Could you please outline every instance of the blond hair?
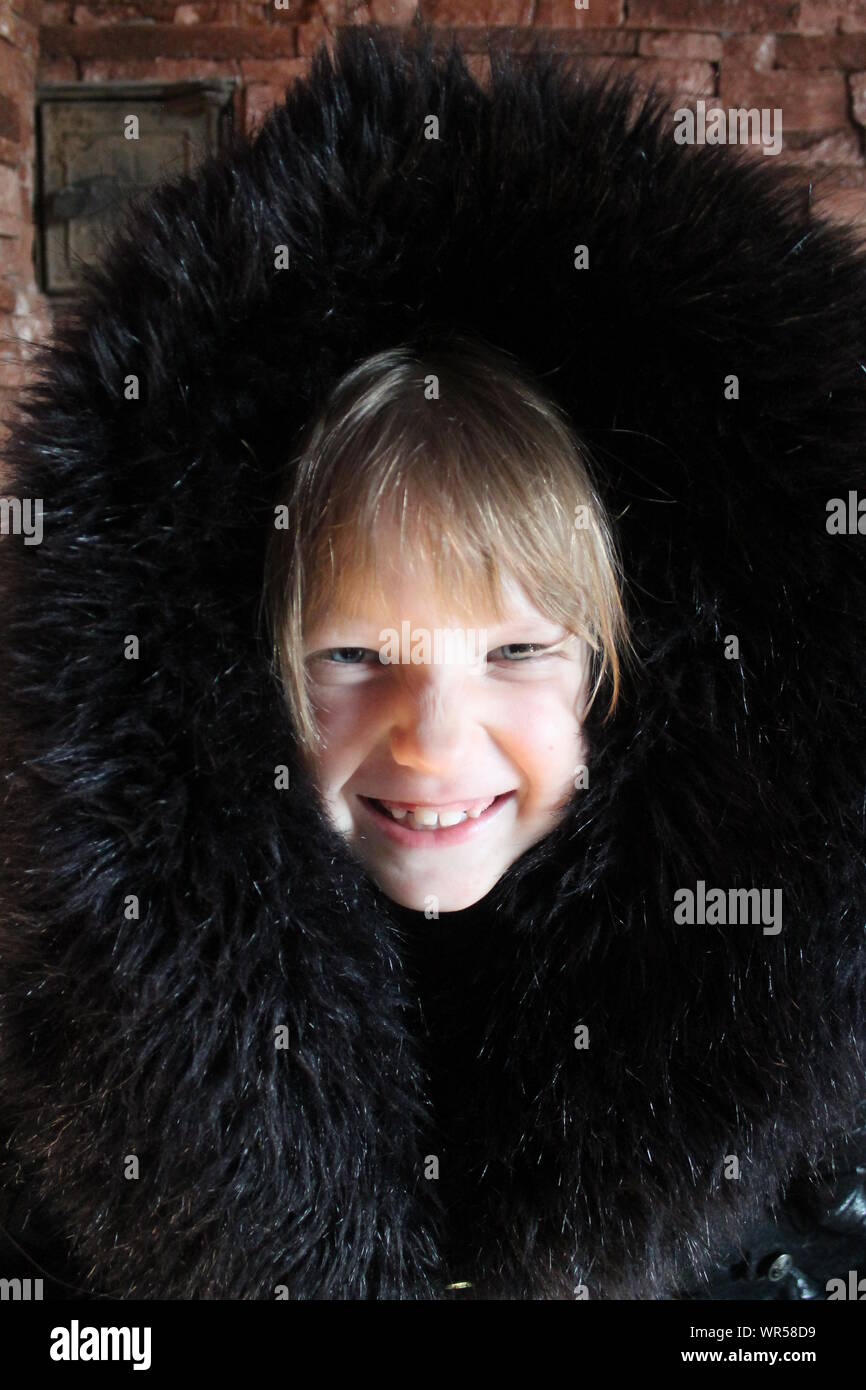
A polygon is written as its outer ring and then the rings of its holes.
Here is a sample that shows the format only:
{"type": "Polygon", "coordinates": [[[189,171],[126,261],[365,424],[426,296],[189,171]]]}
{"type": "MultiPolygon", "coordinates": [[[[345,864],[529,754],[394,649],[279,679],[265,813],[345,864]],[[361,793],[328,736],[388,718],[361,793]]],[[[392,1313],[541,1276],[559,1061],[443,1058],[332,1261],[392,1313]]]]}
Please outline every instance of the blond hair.
{"type": "Polygon", "coordinates": [[[388,518],[399,525],[401,555],[442,595],[469,614],[480,599],[502,622],[507,618],[500,580],[509,571],[536,609],[587,641],[592,651],[590,709],[605,679],[610,686],[609,720],[620,696],[622,663],[632,653],[621,594],[622,576],[611,528],[585,463],[586,451],[561,410],[542,393],[524,368],[503,350],[455,332],[436,343],[397,346],[360,360],[336,384],[291,461],[266,554],[262,611],[273,653],[273,673],[282,685],[297,737],[309,752],[319,739],[309,697],[303,637],[330,609],[349,616],[372,587],[383,593],[374,538],[377,523],[388,518]]]}

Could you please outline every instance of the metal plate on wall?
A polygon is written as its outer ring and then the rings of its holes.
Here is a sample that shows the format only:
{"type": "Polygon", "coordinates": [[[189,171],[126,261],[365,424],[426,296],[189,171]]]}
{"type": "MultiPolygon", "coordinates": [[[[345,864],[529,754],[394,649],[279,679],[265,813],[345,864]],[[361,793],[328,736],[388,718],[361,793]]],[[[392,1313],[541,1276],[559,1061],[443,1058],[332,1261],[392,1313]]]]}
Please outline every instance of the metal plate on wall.
{"type": "Polygon", "coordinates": [[[37,268],[42,287],[47,294],[75,295],[81,283],[81,266],[100,259],[108,231],[123,203],[157,183],[192,171],[209,154],[216,151],[232,114],[233,81],[171,85],[147,83],[110,84],[98,87],[78,85],[38,89],[39,162],[37,184],[37,268]]]}

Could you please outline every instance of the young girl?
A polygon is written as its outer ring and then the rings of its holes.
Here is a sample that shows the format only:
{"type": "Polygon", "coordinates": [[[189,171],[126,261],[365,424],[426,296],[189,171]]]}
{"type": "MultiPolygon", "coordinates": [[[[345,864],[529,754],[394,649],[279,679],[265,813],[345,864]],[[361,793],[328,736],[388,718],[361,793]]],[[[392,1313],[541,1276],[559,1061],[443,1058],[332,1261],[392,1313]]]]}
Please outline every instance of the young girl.
{"type": "MultiPolygon", "coordinates": [[[[497,951],[495,889],[511,865],[552,832],[590,781],[586,719],[602,700],[610,719],[620,698],[622,661],[629,647],[611,524],[588,472],[585,450],[560,411],[512,356],[454,331],[369,356],[343,376],[290,461],[265,568],[270,629],[289,714],[327,817],[392,905],[388,913],[399,929],[401,965],[421,1010],[415,1025],[435,1124],[435,1195],[451,1226],[471,1231],[476,1216],[462,1171],[464,1115],[491,951],[497,951]]],[[[452,1234],[442,1292],[473,1290],[468,1253],[452,1234]]]]}
{"type": "Polygon", "coordinates": [[[438,346],[394,348],[361,361],[338,383],[291,469],[289,494],[280,504],[266,569],[274,647],[290,713],[327,814],[390,900],[434,917],[470,906],[486,895],[515,860],[550,831],[590,777],[583,723],[603,690],[609,717],[616,708],[627,632],[609,520],[587,472],[585,453],[562,415],[508,355],[454,333],[438,346]]]}

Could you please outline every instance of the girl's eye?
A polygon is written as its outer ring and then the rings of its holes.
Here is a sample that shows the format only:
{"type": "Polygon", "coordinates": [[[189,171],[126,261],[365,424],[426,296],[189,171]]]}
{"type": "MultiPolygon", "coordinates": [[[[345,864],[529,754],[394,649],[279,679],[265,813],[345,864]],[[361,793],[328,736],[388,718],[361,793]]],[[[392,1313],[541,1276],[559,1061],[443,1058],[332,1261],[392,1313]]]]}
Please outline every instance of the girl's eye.
{"type": "Polygon", "coordinates": [[[321,655],[334,664],[357,665],[363,664],[363,657],[367,655],[372,656],[378,662],[379,658],[377,652],[359,647],[339,647],[325,650],[321,655]],[[344,656],[348,657],[346,660],[338,659],[344,656]]]}
{"type": "Polygon", "coordinates": [[[518,644],[506,644],[488,654],[488,660],[496,660],[498,653],[519,653],[515,656],[505,656],[503,659],[512,663],[531,659],[538,653],[543,653],[547,650],[542,644],[528,643],[520,643],[518,644]]]}

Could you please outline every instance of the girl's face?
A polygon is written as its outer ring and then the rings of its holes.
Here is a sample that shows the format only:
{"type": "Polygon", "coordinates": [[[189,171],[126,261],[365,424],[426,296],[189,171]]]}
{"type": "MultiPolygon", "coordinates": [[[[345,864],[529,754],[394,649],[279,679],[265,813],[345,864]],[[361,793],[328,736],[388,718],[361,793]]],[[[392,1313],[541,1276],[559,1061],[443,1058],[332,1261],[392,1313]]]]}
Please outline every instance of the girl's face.
{"type": "Polygon", "coordinates": [[[586,697],[589,647],[573,635],[562,649],[548,655],[542,650],[568,636],[566,629],[538,613],[513,581],[504,587],[509,603],[507,621],[485,623],[481,614],[476,629],[461,626],[431,599],[424,584],[401,573],[398,553],[391,546],[380,559],[387,604],[375,603],[358,618],[332,611],[306,635],[305,650],[313,708],[323,742],[309,764],[329,817],[382,891],[395,903],[414,910],[459,911],[482,899],[517,858],[554,828],[573,792],[578,766],[586,761],[581,725],[586,697]],[[378,657],[386,648],[385,629],[395,630],[400,644],[386,665],[378,657]],[[399,818],[393,818],[373,801],[391,803],[399,818]],[[425,633],[430,641],[426,650],[417,645],[425,633]],[[449,648],[444,629],[456,635],[449,648]],[[418,817],[432,828],[418,828],[418,817]],[[432,813],[444,815],[444,827],[432,813]]]}

